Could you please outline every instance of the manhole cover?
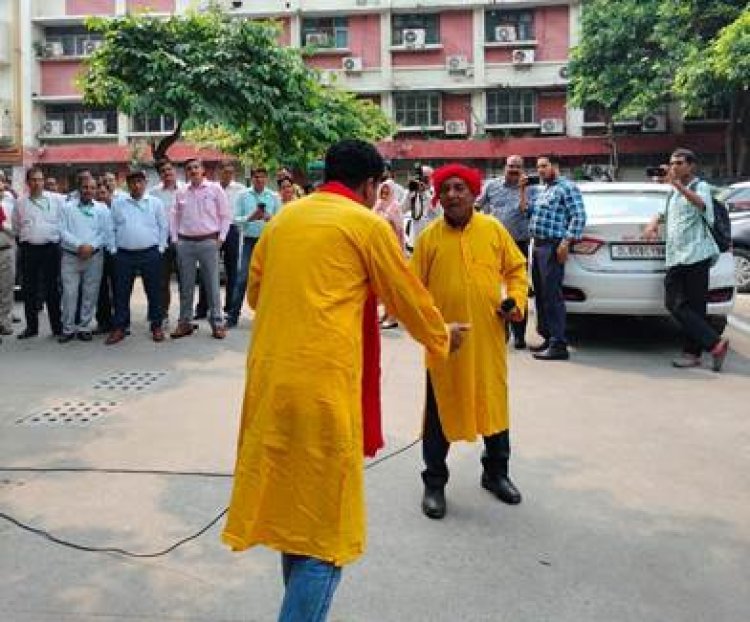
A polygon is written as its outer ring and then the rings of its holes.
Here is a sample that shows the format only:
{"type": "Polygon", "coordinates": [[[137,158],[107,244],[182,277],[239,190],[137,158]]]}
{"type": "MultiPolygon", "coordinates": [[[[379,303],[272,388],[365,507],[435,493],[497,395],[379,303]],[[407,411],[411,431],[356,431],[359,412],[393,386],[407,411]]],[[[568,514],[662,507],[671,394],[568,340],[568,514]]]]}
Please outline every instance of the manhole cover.
{"type": "Polygon", "coordinates": [[[168,372],[162,371],[119,371],[97,380],[94,384],[94,389],[99,389],[130,392],[141,392],[151,387],[166,376],[168,372]]]}
{"type": "Polygon", "coordinates": [[[104,400],[92,401],[79,401],[71,400],[58,403],[16,420],[16,425],[41,425],[64,426],[85,426],[100,420],[117,406],[117,402],[104,400]]]}

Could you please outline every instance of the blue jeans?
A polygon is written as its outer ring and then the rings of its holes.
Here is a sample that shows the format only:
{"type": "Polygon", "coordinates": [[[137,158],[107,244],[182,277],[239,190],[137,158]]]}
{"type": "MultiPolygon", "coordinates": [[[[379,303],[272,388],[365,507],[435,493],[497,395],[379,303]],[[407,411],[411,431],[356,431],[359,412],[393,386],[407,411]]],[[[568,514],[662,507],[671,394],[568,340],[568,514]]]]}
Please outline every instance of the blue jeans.
{"type": "Polygon", "coordinates": [[[341,577],[341,567],[311,557],[283,553],[282,558],[282,566],[284,583],[286,588],[279,616],[278,622],[325,622],[336,589],[341,577]]]}
{"type": "Polygon", "coordinates": [[[246,293],[249,270],[249,266],[254,248],[258,241],[258,238],[250,237],[244,237],[242,243],[241,256],[239,269],[236,276],[236,283],[227,314],[230,321],[236,322],[241,313],[246,293]]]}
{"type": "Polygon", "coordinates": [[[114,256],[114,328],[124,330],[130,326],[130,301],[136,274],[140,273],[147,299],[148,307],[147,315],[151,330],[162,326],[161,276],[162,266],[159,249],[155,246],[150,248],[139,250],[119,249],[114,256]]]}
{"type": "Polygon", "coordinates": [[[553,346],[567,346],[566,333],[566,307],[563,293],[564,265],[558,262],[556,252],[559,241],[545,241],[535,240],[533,252],[532,271],[532,278],[535,294],[535,299],[537,315],[537,332],[553,346]]]}

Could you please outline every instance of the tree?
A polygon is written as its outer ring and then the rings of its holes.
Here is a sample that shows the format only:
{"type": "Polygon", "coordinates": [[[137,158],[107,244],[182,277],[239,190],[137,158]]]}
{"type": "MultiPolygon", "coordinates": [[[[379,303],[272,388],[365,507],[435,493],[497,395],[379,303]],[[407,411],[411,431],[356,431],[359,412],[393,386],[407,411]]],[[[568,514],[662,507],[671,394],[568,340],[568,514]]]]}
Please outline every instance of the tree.
{"type": "Polygon", "coordinates": [[[584,3],[581,24],[580,43],[571,51],[570,72],[570,103],[576,107],[599,106],[603,109],[607,140],[610,151],[610,163],[616,174],[619,166],[617,144],[614,124],[616,120],[640,114],[654,108],[654,103],[665,100],[669,91],[669,75],[658,61],[663,51],[655,33],[654,16],[658,9],[660,0],[622,0],[614,4],[608,0],[591,0],[584,3]]]}
{"type": "Polygon", "coordinates": [[[607,113],[608,133],[616,156],[613,121],[619,118],[644,115],[678,98],[685,114],[701,114],[718,105],[729,104],[733,113],[727,134],[727,160],[729,172],[738,175],[747,171],[747,133],[748,87],[747,56],[747,9],[744,0],[622,0],[615,3],[604,0],[584,0],[580,43],[572,52],[571,73],[571,103],[580,106],[595,104],[603,106],[607,113]],[[734,157],[736,153],[745,154],[739,159],[734,157]]]}
{"type": "Polygon", "coordinates": [[[129,114],[173,115],[177,122],[174,133],[151,145],[155,161],[165,156],[169,148],[189,130],[189,135],[208,141],[214,137],[233,153],[248,157],[262,157],[265,163],[283,162],[304,166],[310,158],[320,155],[328,145],[343,137],[378,139],[393,133],[393,127],[378,107],[339,90],[321,85],[320,73],[305,65],[302,51],[278,44],[280,28],[275,22],[232,18],[213,7],[206,12],[161,18],[144,15],[88,19],[88,28],[103,35],[103,45],[88,59],[87,70],[81,79],[85,102],[90,105],[116,108],[129,114]]]}

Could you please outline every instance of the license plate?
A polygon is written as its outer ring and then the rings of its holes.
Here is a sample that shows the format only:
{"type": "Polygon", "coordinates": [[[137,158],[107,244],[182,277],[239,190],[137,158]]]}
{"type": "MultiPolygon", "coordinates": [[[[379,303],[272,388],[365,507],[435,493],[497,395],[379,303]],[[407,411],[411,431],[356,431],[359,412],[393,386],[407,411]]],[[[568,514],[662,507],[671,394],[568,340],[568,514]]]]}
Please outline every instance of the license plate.
{"type": "Polygon", "coordinates": [[[661,260],[665,259],[665,244],[611,244],[611,256],[613,260],[661,260]]]}

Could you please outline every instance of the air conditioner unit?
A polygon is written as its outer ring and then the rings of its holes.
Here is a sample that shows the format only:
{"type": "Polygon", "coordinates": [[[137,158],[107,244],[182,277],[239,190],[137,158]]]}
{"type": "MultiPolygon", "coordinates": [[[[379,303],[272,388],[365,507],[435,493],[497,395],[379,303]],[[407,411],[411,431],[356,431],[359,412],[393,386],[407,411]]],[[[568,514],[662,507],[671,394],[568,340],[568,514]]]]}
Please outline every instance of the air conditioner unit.
{"type": "Polygon", "coordinates": [[[83,123],[83,134],[88,135],[102,135],[106,133],[106,123],[104,119],[86,119],[83,123]]]}
{"type": "Polygon", "coordinates": [[[363,66],[363,61],[361,57],[344,57],[342,60],[342,69],[348,73],[357,73],[362,72],[363,66]]]}
{"type": "Polygon", "coordinates": [[[560,78],[564,80],[568,80],[569,78],[569,69],[568,65],[565,65],[559,69],[558,74],[560,78]]]}
{"type": "Polygon", "coordinates": [[[466,121],[462,120],[447,120],[444,125],[445,135],[467,135],[467,125],[466,121]]]}
{"type": "Polygon", "coordinates": [[[50,57],[60,57],[64,56],[64,48],[62,42],[55,41],[53,42],[47,42],[44,46],[45,56],[50,57]]]}
{"type": "Polygon", "coordinates": [[[311,46],[327,46],[329,43],[329,34],[322,32],[313,32],[305,34],[305,41],[306,45],[311,46]]]}
{"type": "Polygon", "coordinates": [[[417,48],[423,48],[425,45],[426,37],[426,33],[425,29],[404,29],[402,32],[403,45],[408,48],[416,49],[417,48]]]}
{"type": "Polygon", "coordinates": [[[53,120],[47,120],[43,123],[42,127],[42,131],[43,135],[48,136],[60,136],[64,135],[64,124],[63,120],[55,119],[53,120]]]}
{"type": "Polygon", "coordinates": [[[517,34],[516,27],[512,25],[500,25],[495,28],[494,32],[495,36],[495,41],[504,43],[511,42],[515,42],[517,39],[517,34]]]}
{"type": "Polygon", "coordinates": [[[665,113],[655,113],[643,117],[641,127],[641,132],[654,133],[662,133],[667,131],[667,119],[665,113]]]}
{"type": "Polygon", "coordinates": [[[89,55],[93,53],[104,43],[100,40],[89,40],[84,42],[83,46],[84,54],[89,55]]]}
{"type": "Polygon", "coordinates": [[[526,66],[530,65],[534,63],[535,55],[535,51],[532,49],[516,49],[512,51],[512,61],[513,65],[518,66],[526,66]]]}
{"type": "Polygon", "coordinates": [[[451,73],[464,73],[468,70],[469,66],[468,60],[465,56],[461,55],[452,55],[447,57],[446,62],[446,66],[447,70],[451,73]]]}
{"type": "Polygon", "coordinates": [[[540,133],[549,135],[550,134],[563,134],[565,130],[564,120],[561,118],[546,118],[540,120],[540,133]]]}

